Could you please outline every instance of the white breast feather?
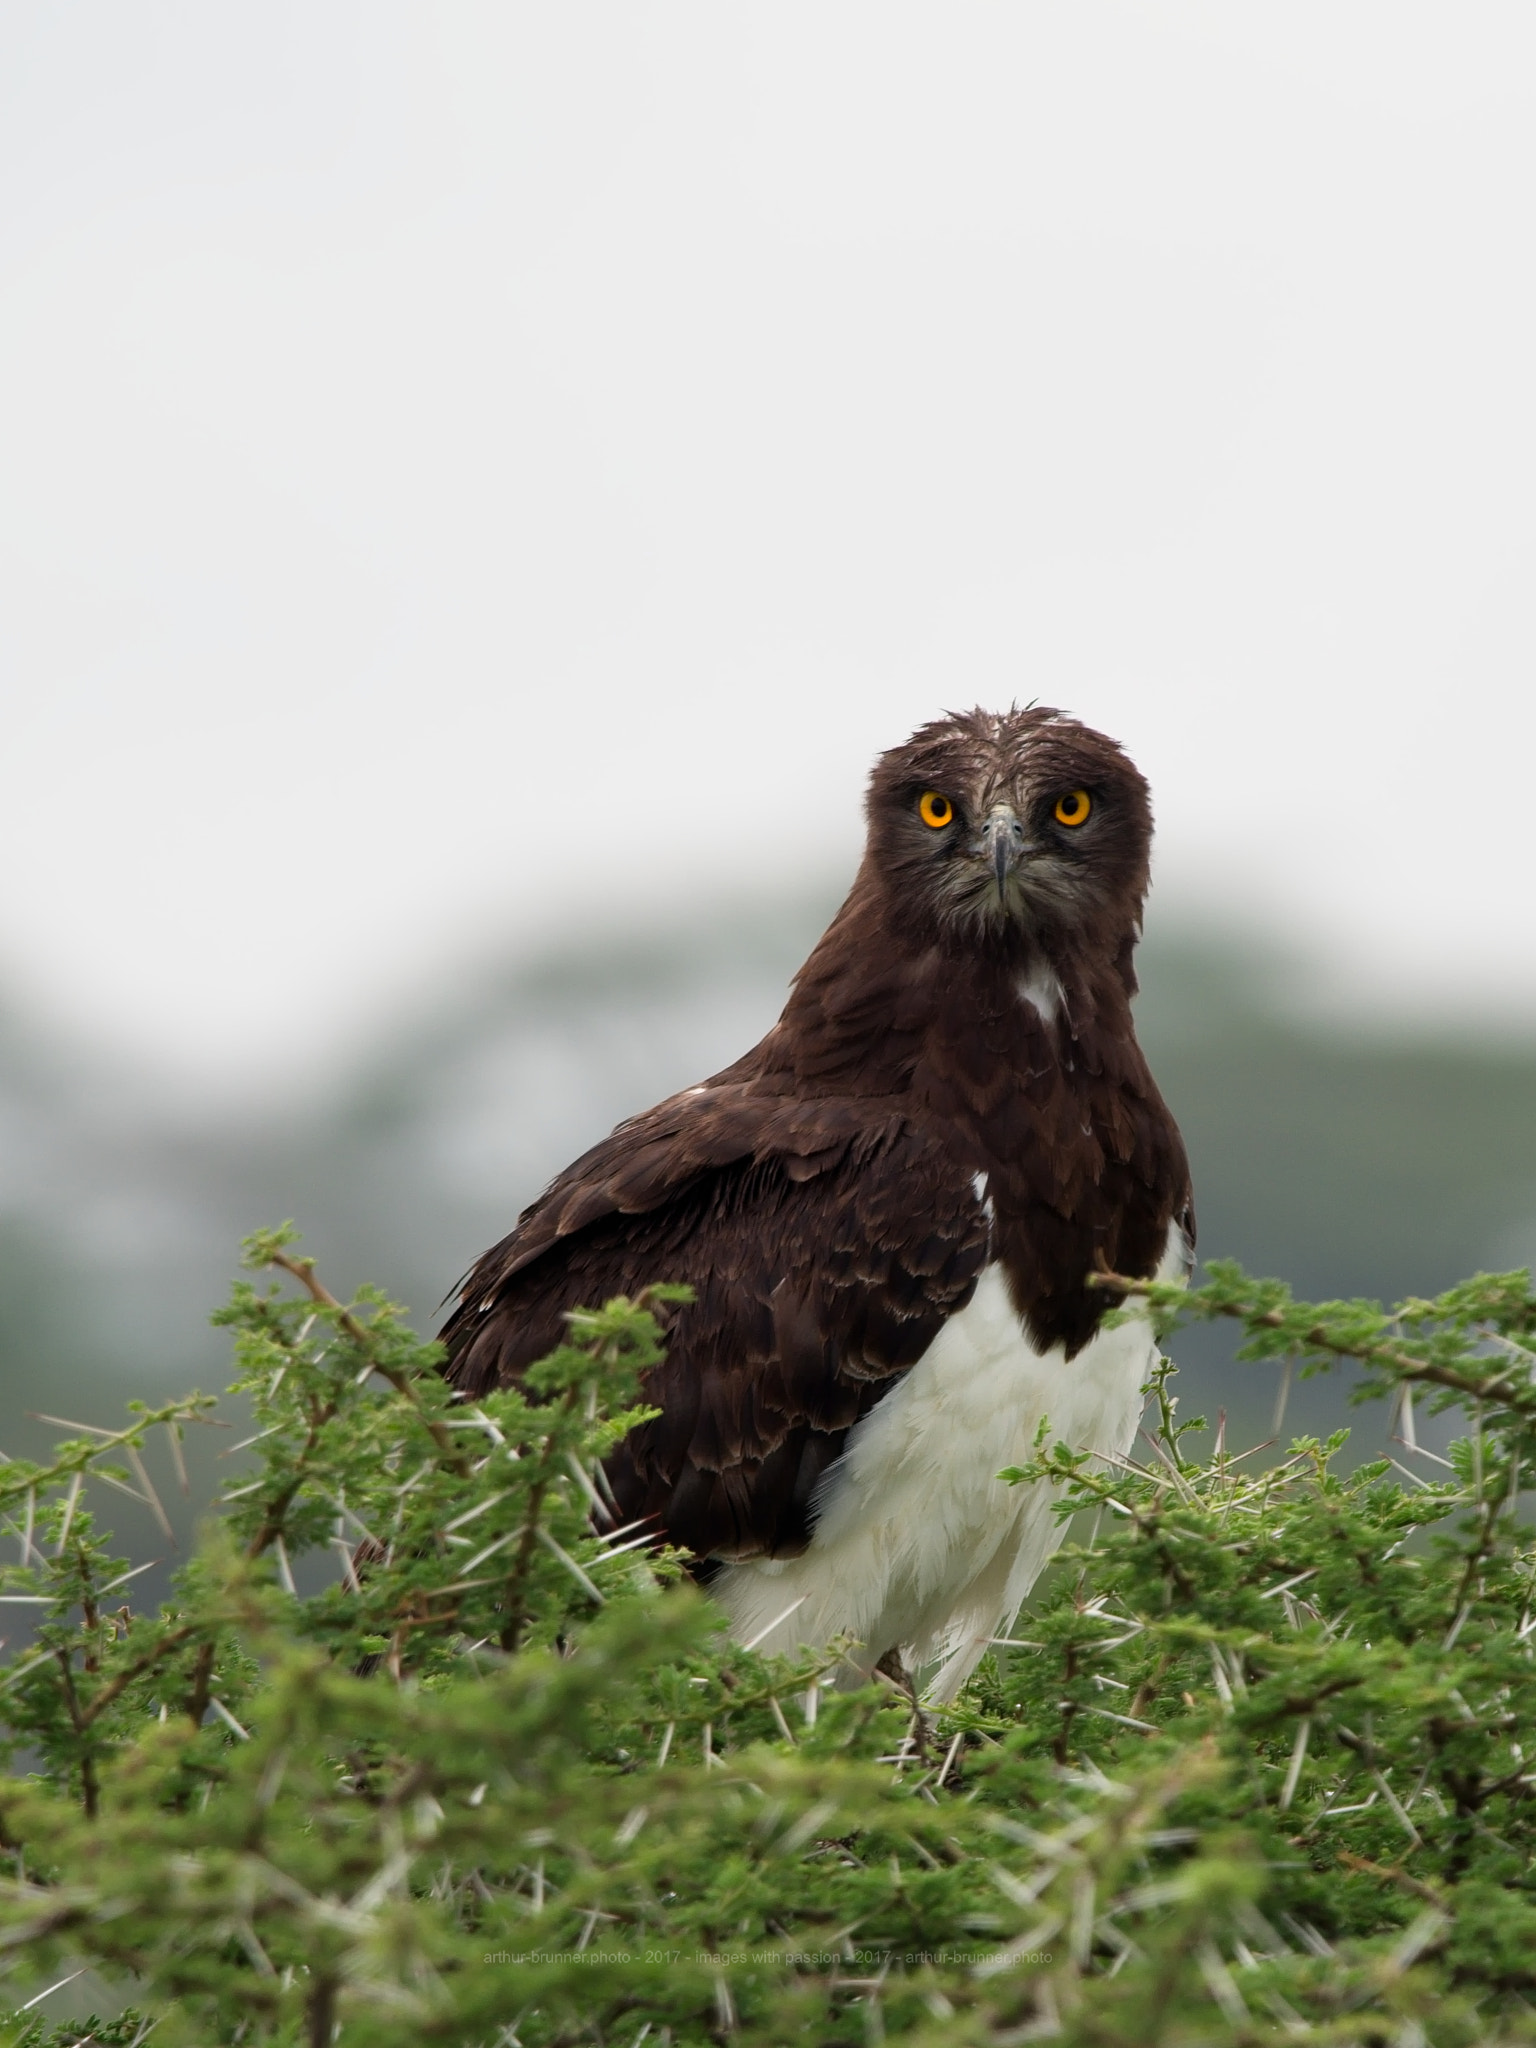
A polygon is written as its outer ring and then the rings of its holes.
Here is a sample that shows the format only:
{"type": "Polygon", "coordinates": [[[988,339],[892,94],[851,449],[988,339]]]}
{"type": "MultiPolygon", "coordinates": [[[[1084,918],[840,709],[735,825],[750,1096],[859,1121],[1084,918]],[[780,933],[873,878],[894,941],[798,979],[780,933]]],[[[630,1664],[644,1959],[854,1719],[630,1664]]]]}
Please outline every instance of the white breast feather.
{"type": "MultiPolygon", "coordinates": [[[[819,1515],[808,1550],[795,1560],[744,1560],[725,1566],[710,1586],[729,1613],[736,1638],[781,1653],[846,1634],[858,1640],[850,1681],[896,1647],[916,1670],[934,1670],[926,1691],[936,1701],[954,1697],[984,1652],[989,1638],[1006,1630],[1059,1539],[1048,1486],[1003,1486],[995,1474],[1030,1457],[1040,1420],[1049,1417],[1048,1440],[1122,1456],[1132,1447],[1157,1347],[1141,1317],[1094,1337],[1068,1365],[1060,1344],[1040,1353],[1032,1346],[1012,1306],[1002,1269],[985,1269],[968,1306],[947,1321],[924,1356],[851,1433],[844,1454],[822,1482],[819,1515]]],[[[1187,1246],[1174,1224],[1157,1277],[1182,1278],[1188,1270],[1187,1246]]]]}
{"type": "Polygon", "coordinates": [[[1036,1012],[1041,1021],[1049,1025],[1056,1022],[1064,997],[1061,982],[1049,964],[1041,960],[1034,963],[1016,978],[1015,987],[1019,998],[1036,1012]]]}

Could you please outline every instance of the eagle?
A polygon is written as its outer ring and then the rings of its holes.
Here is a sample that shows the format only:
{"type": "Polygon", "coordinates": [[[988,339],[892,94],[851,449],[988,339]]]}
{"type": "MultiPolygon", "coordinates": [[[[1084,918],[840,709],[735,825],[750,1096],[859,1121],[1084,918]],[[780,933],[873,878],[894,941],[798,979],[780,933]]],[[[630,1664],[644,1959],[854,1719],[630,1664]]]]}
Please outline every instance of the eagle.
{"type": "Polygon", "coordinates": [[[935,1701],[954,1697],[995,1635],[1004,1634],[1054,1547],[1050,1485],[1007,1485],[998,1471],[1031,1455],[1038,1433],[1113,1459],[1131,1448],[1156,1347],[1145,1319],[1106,1316],[1118,1297],[1090,1283],[1095,1271],[1169,1279],[1188,1275],[1196,1232],[1186,1151],[1135,1037],[1131,1007],[1153,828],[1147,783],[1117,742],[1050,707],[945,715],[878,759],[868,785],[866,849],[847,899],[793,981],[784,1011],[764,1038],[731,1066],[625,1122],[558,1176],[466,1277],[443,1332],[449,1378],[470,1397],[510,1383],[563,1340],[568,1312],[662,1280],[690,1285],[693,1300],[668,1310],[666,1358],[647,1375],[643,1398],[658,1411],[609,1454],[602,1476],[621,1519],[686,1551],[740,1641],[780,1652],[847,1639],[849,1683],[894,1667],[935,1701]]]}

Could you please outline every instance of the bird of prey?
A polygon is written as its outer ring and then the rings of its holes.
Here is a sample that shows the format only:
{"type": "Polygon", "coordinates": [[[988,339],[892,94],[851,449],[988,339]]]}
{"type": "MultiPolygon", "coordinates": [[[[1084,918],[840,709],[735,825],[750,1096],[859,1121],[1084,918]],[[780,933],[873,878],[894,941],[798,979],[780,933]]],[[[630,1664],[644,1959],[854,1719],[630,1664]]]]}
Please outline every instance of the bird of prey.
{"type": "Polygon", "coordinates": [[[1132,1445],[1155,1348],[1144,1320],[1099,1327],[1117,1298],[1088,1284],[1094,1269],[1168,1278],[1187,1273],[1195,1231],[1186,1151],[1134,1036],[1131,1003],[1152,830],[1147,784],[1117,743],[1054,709],[945,716],[877,760],[867,794],[867,848],[848,897],[797,976],[779,1022],[734,1065],[627,1122],[564,1171],[471,1271],[444,1331],[450,1379],[472,1396],[508,1383],[562,1340],[567,1312],[663,1280],[691,1284],[693,1303],[670,1309],[667,1358],[648,1375],[644,1397],[661,1415],[632,1431],[604,1465],[619,1512],[691,1553],[739,1639],[777,1652],[851,1636],[858,1674],[893,1655],[934,1700],[951,1697],[1018,1609],[1053,1547],[1052,1488],[1000,1484],[998,1469],[1029,1457],[1043,1419],[1050,1439],[1116,1457],[1132,1445]]]}

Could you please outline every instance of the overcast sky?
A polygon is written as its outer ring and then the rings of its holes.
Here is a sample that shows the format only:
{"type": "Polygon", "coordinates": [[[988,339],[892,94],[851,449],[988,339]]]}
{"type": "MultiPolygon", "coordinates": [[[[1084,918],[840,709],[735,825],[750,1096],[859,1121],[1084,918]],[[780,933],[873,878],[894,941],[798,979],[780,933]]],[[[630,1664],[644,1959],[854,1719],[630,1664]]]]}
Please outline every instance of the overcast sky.
{"type": "Polygon", "coordinates": [[[1219,901],[1314,932],[1387,1001],[1463,1015],[1536,998],[1531,776],[1536,684],[1536,8],[1322,4],[697,5],[43,4],[9,0],[0,21],[0,980],[45,1014],[217,1080],[253,1056],[305,1064],[334,1053],[463,952],[558,928],[583,903],[642,914],[681,891],[743,892],[853,863],[868,761],[940,707],[1043,697],[1124,738],[1155,785],[1163,907],[1219,901]]]}

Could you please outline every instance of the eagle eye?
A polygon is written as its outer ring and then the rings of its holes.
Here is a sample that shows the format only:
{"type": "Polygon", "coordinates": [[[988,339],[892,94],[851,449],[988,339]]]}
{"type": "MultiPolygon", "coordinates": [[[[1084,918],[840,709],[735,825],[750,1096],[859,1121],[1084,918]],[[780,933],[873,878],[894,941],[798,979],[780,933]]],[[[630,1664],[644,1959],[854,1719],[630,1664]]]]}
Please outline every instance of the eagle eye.
{"type": "Polygon", "coordinates": [[[1064,826],[1077,827],[1083,824],[1089,816],[1092,806],[1089,792],[1080,788],[1059,796],[1054,808],[1054,818],[1064,826]]]}
{"type": "Polygon", "coordinates": [[[918,808],[920,817],[924,824],[935,830],[942,829],[952,821],[954,814],[953,806],[948,798],[937,792],[930,790],[922,795],[918,808]]]}

